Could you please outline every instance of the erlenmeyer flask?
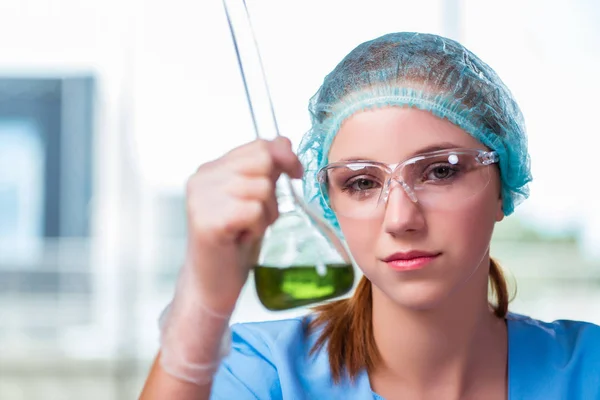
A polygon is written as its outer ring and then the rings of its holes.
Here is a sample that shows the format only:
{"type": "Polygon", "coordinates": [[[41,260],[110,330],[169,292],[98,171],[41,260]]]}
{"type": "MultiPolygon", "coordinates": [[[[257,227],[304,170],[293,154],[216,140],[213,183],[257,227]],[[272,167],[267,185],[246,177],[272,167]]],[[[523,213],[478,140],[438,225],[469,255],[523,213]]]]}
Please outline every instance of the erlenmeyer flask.
{"type": "MultiPolygon", "coordinates": [[[[354,282],[354,261],[346,245],[339,237],[331,225],[308,207],[297,193],[289,177],[283,174],[277,182],[277,197],[280,217],[267,230],[263,239],[258,262],[254,269],[254,275],[256,290],[261,303],[269,310],[282,310],[303,306],[346,294],[352,289],[354,282]]],[[[245,0],[223,0],[224,6],[256,134],[258,138],[273,139],[280,135],[262,63],[246,5],[245,0]]]]}

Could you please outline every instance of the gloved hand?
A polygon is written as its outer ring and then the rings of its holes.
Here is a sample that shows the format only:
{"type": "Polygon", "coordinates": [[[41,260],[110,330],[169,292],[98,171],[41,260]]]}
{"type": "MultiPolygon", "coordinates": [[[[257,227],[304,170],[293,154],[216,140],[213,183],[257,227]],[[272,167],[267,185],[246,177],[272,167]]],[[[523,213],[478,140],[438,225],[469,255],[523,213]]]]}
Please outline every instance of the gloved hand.
{"type": "Polygon", "coordinates": [[[186,260],[180,272],[173,300],[160,319],[161,341],[161,366],[168,373],[180,379],[200,385],[210,382],[219,365],[221,358],[227,353],[230,341],[229,320],[249,272],[256,262],[259,254],[261,240],[267,227],[279,217],[275,191],[275,183],[282,172],[293,178],[302,178],[302,165],[292,150],[290,141],[285,138],[278,138],[273,141],[257,140],[237,148],[216,160],[202,165],[188,181],[187,194],[188,238],[186,260]]]}

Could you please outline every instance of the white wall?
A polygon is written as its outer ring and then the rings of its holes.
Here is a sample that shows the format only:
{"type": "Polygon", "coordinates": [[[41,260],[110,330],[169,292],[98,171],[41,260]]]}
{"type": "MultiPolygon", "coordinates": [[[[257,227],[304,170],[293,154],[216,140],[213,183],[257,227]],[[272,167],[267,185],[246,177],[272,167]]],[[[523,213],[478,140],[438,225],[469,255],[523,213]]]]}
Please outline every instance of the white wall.
{"type": "Polygon", "coordinates": [[[98,80],[95,139],[94,189],[95,195],[92,206],[94,237],[93,250],[96,296],[92,312],[96,325],[92,327],[84,327],[80,335],[75,329],[65,332],[64,345],[66,349],[76,344],[78,353],[100,353],[113,349],[118,305],[120,250],[119,244],[123,239],[128,216],[122,206],[125,197],[120,189],[123,185],[124,175],[129,176],[123,157],[125,150],[123,136],[130,134],[127,130],[130,116],[126,114],[126,75],[130,67],[126,51],[128,43],[132,43],[133,3],[117,1],[39,0],[5,0],[0,3],[0,73],[4,76],[58,76],[69,74],[94,74],[98,80]],[[90,339],[73,341],[70,333],[78,340],[83,336],[90,339]]]}

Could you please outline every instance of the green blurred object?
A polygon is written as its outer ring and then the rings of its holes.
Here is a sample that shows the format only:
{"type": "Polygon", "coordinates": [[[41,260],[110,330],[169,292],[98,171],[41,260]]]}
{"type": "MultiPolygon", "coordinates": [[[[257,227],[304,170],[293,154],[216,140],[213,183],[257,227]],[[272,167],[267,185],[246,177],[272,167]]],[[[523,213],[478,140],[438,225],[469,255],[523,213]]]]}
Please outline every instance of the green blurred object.
{"type": "Polygon", "coordinates": [[[320,269],[315,266],[296,266],[285,268],[281,268],[265,266],[257,266],[254,268],[256,291],[261,302],[268,310],[284,310],[298,307],[344,295],[352,289],[354,278],[354,270],[352,264],[328,264],[320,269]]]}

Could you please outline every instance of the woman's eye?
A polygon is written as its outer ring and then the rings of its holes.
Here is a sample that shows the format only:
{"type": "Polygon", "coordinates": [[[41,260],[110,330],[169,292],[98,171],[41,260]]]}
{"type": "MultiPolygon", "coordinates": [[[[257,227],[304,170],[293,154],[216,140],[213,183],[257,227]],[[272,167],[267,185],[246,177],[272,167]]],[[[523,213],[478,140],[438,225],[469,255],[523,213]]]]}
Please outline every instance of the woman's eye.
{"type": "Polygon", "coordinates": [[[451,175],[452,171],[450,168],[446,167],[438,167],[434,169],[432,173],[438,179],[442,179],[446,178],[451,175]]]}
{"type": "Polygon", "coordinates": [[[376,180],[367,178],[356,178],[350,179],[343,185],[342,191],[347,191],[352,194],[355,193],[364,193],[371,190],[376,189],[380,186],[379,185],[376,180]]]}
{"type": "Polygon", "coordinates": [[[367,190],[372,189],[376,186],[375,182],[371,180],[362,178],[363,179],[358,179],[351,183],[351,186],[353,190],[359,191],[363,191],[367,190]]]}
{"type": "Polygon", "coordinates": [[[449,166],[445,165],[438,165],[440,166],[435,166],[431,168],[425,177],[428,180],[432,180],[434,181],[439,180],[443,180],[451,178],[457,171],[454,167],[449,166]]]}

